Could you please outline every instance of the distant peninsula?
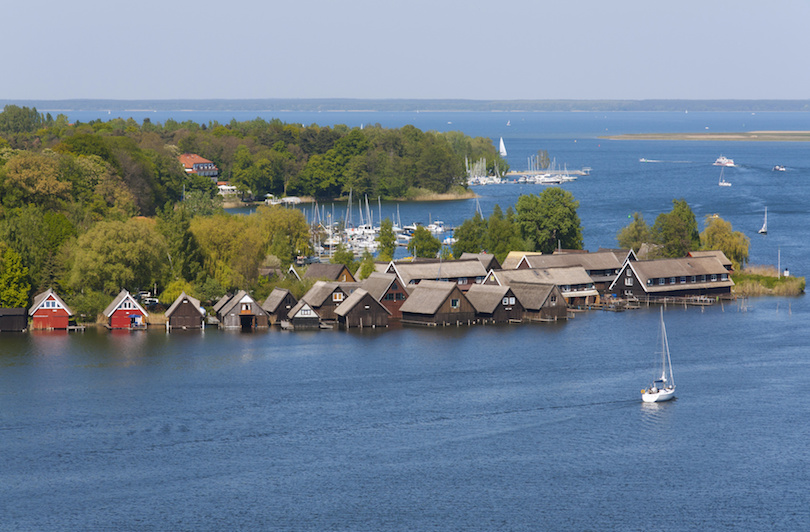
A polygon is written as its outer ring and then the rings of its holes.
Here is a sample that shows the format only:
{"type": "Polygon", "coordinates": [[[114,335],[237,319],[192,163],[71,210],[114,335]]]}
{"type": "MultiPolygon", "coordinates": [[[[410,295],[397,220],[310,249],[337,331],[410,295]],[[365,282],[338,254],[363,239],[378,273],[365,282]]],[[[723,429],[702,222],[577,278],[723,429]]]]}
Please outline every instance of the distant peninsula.
{"type": "Polygon", "coordinates": [[[91,111],[114,109],[136,111],[225,111],[288,112],[685,112],[810,112],[810,100],[655,100],[476,100],[454,99],[363,99],[341,98],[307,99],[268,98],[264,99],[176,99],[164,100],[78,99],[44,100],[0,99],[0,107],[7,105],[35,107],[41,112],[91,111]]]}
{"type": "Polygon", "coordinates": [[[699,141],[753,141],[776,142],[805,142],[810,141],[810,131],[749,131],[751,132],[705,133],[652,133],[630,134],[602,137],[613,140],[676,140],[699,141]]]}

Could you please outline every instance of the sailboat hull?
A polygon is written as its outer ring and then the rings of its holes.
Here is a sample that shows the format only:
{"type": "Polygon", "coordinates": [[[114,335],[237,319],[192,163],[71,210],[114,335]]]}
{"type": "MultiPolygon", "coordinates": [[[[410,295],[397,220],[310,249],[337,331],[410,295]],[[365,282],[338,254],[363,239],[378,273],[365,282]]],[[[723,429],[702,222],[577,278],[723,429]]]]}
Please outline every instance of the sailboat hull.
{"type": "Polygon", "coordinates": [[[659,390],[654,393],[648,392],[646,391],[642,392],[642,401],[650,403],[657,402],[661,402],[668,401],[674,398],[675,389],[674,388],[670,388],[659,390]]]}

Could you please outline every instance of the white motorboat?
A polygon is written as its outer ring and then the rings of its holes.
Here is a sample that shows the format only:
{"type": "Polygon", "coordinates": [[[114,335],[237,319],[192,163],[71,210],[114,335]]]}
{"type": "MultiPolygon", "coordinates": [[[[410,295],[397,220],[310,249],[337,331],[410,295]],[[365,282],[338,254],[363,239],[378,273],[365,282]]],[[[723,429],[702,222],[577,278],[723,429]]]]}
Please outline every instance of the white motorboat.
{"type": "MultiPolygon", "coordinates": [[[[642,401],[650,403],[667,401],[674,398],[675,386],[667,337],[663,316],[663,305],[660,310],[660,335],[661,339],[660,368],[660,377],[655,377],[649,387],[641,390],[642,401]]],[[[658,371],[656,367],[656,376],[658,371]]]]}
{"type": "Polygon", "coordinates": [[[721,155],[721,156],[717,158],[713,165],[718,166],[730,167],[734,167],[735,165],[734,161],[733,160],[721,155]]]}

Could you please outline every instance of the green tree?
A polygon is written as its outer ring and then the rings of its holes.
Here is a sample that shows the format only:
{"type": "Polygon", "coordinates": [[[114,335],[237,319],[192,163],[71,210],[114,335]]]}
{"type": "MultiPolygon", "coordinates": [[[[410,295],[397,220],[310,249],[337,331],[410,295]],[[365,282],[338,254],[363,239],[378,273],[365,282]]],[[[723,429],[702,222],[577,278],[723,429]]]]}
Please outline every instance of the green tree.
{"type": "Polygon", "coordinates": [[[133,289],[149,287],[158,282],[162,283],[167,261],[167,248],[164,240],[155,229],[153,220],[132,219],[126,222],[116,221],[102,221],[80,236],[74,251],[73,264],[70,276],[70,284],[74,290],[79,291],[85,288],[113,295],[119,292],[122,288],[133,289]]]}
{"type": "Polygon", "coordinates": [[[632,249],[637,252],[643,243],[652,243],[654,240],[652,230],[646,222],[641,213],[636,212],[632,214],[633,221],[629,224],[621,229],[617,235],[617,240],[620,247],[627,249],[632,249]]]}
{"type": "Polygon", "coordinates": [[[362,260],[359,269],[358,280],[362,280],[368,278],[376,269],[376,267],[373,255],[367,250],[365,250],[362,256],[362,260]]]}
{"type": "Polygon", "coordinates": [[[350,272],[356,272],[359,266],[359,262],[355,260],[355,254],[349,249],[348,249],[341,243],[336,248],[330,261],[333,264],[343,264],[348,268],[350,272]]]}
{"type": "Polygon", "coordinates": [[[28,298],[31,286],[28,280],[28,268],[24,266],[20,255],[12,249],[7,249],[3,256],[3,268],[0,274],[0,307],[15,308],[22,307],[26,307],[28,303],[28,298]]]}
{"type": "Polygon", "coordinates": [[[517,220],[521,237],[530,248],[529,251],[540,251],[544,253],[552,253],[558,246],[567,249],[582,249],[583,242],[581,222],[577,214],[578,203],[571,193],[558,187],[553,187],[545,190],[539,195],[521,195],[518,199],[516,207],[517,213],[517,220]]]}
{"type": "Polygon", "coordinates": [[[479,212],[476,212],[472,218],[467,219],[459,226],[454,230],[454,237],[456,241],[452,246],[452,252],[455,257],[459,257],[464,253],[478,253],[485,249],[485,238],[487,226],[485,221],[479,212]]]}
{"type": "Polygon", "coordinates": [[[748,261],[750,239],[741,232],[733,231],[731,223],[726,221],[719,217],[715,216],[706,216],[706,228],[700,233],[701,249],[706,250],[721,250],[732,262],[735,270],[740,270],[748,261]]]}
{"type": "Polygon", "coordinates": [[[3,201],[6,206],[21,206],[25,204],[34,204],[52,208],[58,205],[59,201],[68,199],[71,188],[71,183],[60,180],[58,159],[53,152],[49,155],[26,152],[21,152],[9,159],[5,165],[4,195],[3,201]]]}
{"type": "Polygon", "coordinates": [[[6,105],[0,115],[0,132],[5,133],[28,133],[36,131],[44,124],[45,120],[42,114],[37,112],[36,108],[21,107],[14,105],[6,105]]]}
{"type": "Polygon", "coordinates": [[[505,216],[497,203],[487,222],[485,240],[485,249],[489,252],[495,255],[500,262],[507,256],[510,251],[519,250],[523,249],[524,245],[520,237],[519,230],[515,220],[515,214],[511,207],[507,211],[505,216]]]}
{"type": "Polygon", "coordinates": [[[390,218],[385,218],[381,223],[380,228],[380,232],[376,239],[379,245],[378,250],[378,258],[383,261],[392,261],[396,247],[396,236],[393,230],[393,223],[390,218]]]}
{"type": "Polygon", "coordinates": [[[157,223],[157,230],[163,237],[167,245],[167,255],[169,263],[170,280],[174,281],[181,280],[188,282],[195,280],[201,270],[203,259],[201,251],[194,235],[190,230],[191,222],[191,215],[182,203],[175,207],[167,203],[163,210],[158,212],[157,223]]]}
{"type": "Polygon", "coordinates": [[[662,246],[662,256],[674,258],[687,256],[688,252],[700,249],[700,237],[695,216],[688,204],[683,198],[679,200],[673,200],[673,209],[668,213],[659,214],[653,227],[653,231],[657,244],[662,246]]]}
{"type": "Polygon", "coordinates": [[[435,258],[438,254],[442,247],[441,242],[435,237],[431,233],[427,228],[420,226],[417,228],[408,244],[407,249],[413,256],[425,258],[435,258]]]}

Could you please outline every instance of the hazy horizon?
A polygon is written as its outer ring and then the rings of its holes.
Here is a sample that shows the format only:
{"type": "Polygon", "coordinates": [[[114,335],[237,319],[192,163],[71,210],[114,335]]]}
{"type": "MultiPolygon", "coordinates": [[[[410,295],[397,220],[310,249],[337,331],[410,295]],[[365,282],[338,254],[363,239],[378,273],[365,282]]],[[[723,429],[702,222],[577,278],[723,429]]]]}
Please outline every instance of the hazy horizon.
{"type": "Polygon", "coordinates": [[[41,3],[16,3],[6,7],[6,40],[16,51],[5,58],[0,97],[7,100],[369,99],[492,100],[795,100],[808,98],[810,71],[796,66],[795,55],[810,47],[810,36],[803,26],[810,17],[810,3],[800,0],[777,0],[767,3],[748,0],[732,3],[691,0],[664,4],[631,0],[615,3],[588,1],[555,3],[512,0],[502,2],[464,1],[389,3],[353,0],[341,3],[313,0],[279,4],[240,0],[224,4],[203,0],[146,0],[136,5],[89,0],[67,3],[48,1],[41,3]]]}

